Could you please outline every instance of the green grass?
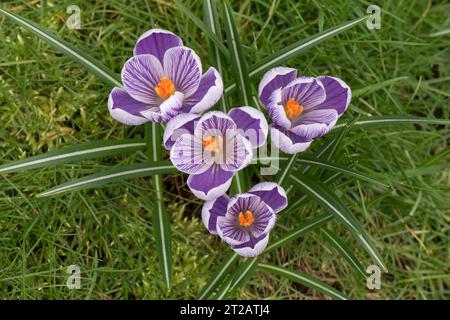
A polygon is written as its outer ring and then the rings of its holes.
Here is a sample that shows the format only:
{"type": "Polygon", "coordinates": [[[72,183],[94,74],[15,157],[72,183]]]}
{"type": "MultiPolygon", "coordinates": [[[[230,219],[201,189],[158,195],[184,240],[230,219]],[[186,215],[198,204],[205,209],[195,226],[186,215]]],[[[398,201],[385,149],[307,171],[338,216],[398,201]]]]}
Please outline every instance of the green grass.
{"type": "MultiPolygon", "coordinates": [[[[140,152],[112,158],[0,176],[0,299],[121,299],[194,298],[209,278],[214,267],[230,253],[227,247],[206,231],[200,220],[201,202],[193,198],[185,188],[185,176],[165,177],[166,199],[172,224],[174,271],[172,290],[166,290],[159,269],[151,224],[153,208],[149,179],[134,179],[109,188],[71,193],[49,198],[35,198],[37,194],[57,184],[115,166],[143,161],[146,154],[140,152]],[[83,279],[81,290],[67,290],[65,269],[72,264],[80,265],[83,279]]],[[[381,129],[353,128],[345,138],[337,155],[332,161],[375,176],[389,184],[388,188],[342,175],[332,187],[374,238],[389,270],[383,277],[381,290],[368,290],[363,279],[355,272],[320,233],[310,233],[300,240],[261,258],[261,262],[271,263],[311,274],[353,298],[362,299],[442,299],[450,297],[449,255],[450,185],[448,126],[428,125],[396,125],[381,129]]],[[[448,119],[450,92],[450,39],[448,35],[429,37],[434,33],[448,29],[450,4],[427,1],[389,1],[383,1],[382,29],[369,31],[363,24],[308,50],[288,64],[304,75],[330,74],[341,77],[358,93],[342,121],[361,115],[412,115],[448,119]]],[[[1,164],[58,148],[63,144],[74,144],[101,139],[139,138],[144,136],[144,127],[126,127],[111,119],[106,103],[110,88],[40,40],[0,16],[0,121],[0,146],[1,164]]],[[[207,41],[197,26],[170,1],[48,1],[7,1],[1,6],[53,30],[69,42],[86,51],[117,72],[130,56],[136,39],[149,28],[158,27],[169,29],[180,35],[186,44],[199,53],[205,66],[208,60],[207,41]],[[82,11],[82,30],[68,30],[65,26],[66,6],[79,3],[82,11]]],[[[252,64],[296,41],[365,14],[369,1],[275,1],[232,1],[248,63],[252,64]]],[[[233,292],[229,297],[243,299],[320,299],[324,296],[302,286],[265,272],[257,271],[245,286],[233,292]]],[[[322,208],[309,201],[302,209],[281,217],[275,233],[279,234],[322,212],[322,208]]],[[[326,226],[341,236],[349,247],[358,248],[354,240],[336,220],[326,226]]],[[[201,1],[186,1],[188,7],[200,18],[202,12],[201,1]]],[[[368,266],[374,262],[359,248],[355,255],[368,266]]],[[[306,153],[310,156],[328,137],[314,143],[306,153]]],[[[226,83],[233,78],[229,67],[224,75],[226,83]]]]}

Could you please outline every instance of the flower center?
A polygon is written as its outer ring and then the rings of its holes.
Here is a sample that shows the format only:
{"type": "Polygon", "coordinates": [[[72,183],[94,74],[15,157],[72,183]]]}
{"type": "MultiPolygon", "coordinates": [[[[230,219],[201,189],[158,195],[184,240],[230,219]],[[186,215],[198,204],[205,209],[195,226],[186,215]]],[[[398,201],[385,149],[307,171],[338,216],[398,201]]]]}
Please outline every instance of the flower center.
{"type": "Polygon", "coordinates": [[[242,210],[239,214],[239,224],[244,227],[250,227],[254,222],[254,217],[251,211],[247,210],[243,214],[242,210]]]}
{"type": "Polygon", "coordinates": [[[164,100],[166,100],[175,93],[175,86],[173,82],[167,77],[163,76],[158,84],[154,89],[157,95],[163,99],[164,100]]]}
{"type": "Polygon", "coordinates": [[[294,98],[290,98],[292,99],[289,99],[284,109],[287,117],[290,121],[291,120],[299,116],[303,111],[303,106],[297,102],[294,98]]]}
{"type": "Polygon", "coordinates": [[[217,153],[220,151],[220,147],[222,143],[223,139],[220,135],[216,138],[212,136],[209,136],[204,139],[203,139],[202,143],[204,147],[204,149],[211,152],[212,153],[217,153]]]}

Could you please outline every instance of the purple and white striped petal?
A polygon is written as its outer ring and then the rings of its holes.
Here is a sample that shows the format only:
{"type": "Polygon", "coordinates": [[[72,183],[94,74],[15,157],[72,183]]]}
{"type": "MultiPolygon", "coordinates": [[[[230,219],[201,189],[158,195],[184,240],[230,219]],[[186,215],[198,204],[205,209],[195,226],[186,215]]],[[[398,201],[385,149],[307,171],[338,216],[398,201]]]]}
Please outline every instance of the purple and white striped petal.
{"type": "Polygon", "coordinates": [[[278,90],[274,91],[269,100],[268,107],[268,111],[269,115],[274,123],[275,124],[288,130],[291,126],[291,122],[288,118],[285,111],[284,106],[282,103],[281,96],[281,89],[276,89],[278,90]]]}
{"type": "Polygon", "coordinates": [[[269,234],[263,234],[258,237],[251,237],[249,241],[241,243],[237,245],[231,245],[231,247],[235,252],[241,256],[246,257],[255,257],[262,253],[267,246],[269,239],[269,234]]]}
{"type": "Polygon", "coordinates": [[[229,188],[231,184],[232,178],[235,174],[232,172],[224,171],[219,165],[213,164],[209,169],[204,172],[200,174],[191,174],[188,179],[187,183],[191,191],[197,198],[205,200],[211,200],[216,198],[224,194],[229,188]]]}
{"type": "Polygon", "coordinates": [[[286,207],[288,203],[286,193],[282,187],[275,183],[271,182],[264,182],[257,184],[250,189],[249,192],[250,193],[260,197],[262,201],[264,201],[276,213],[282,210],[286,207]]]}
{"type": "Polygon", "coordinates": [[[290,130],[290,136],[298,139],[306,141],[310,141],[316,138],[322,137],[323,136],[331,130],[332,126],[329,125],[324,123],[311,123],[309,124],[301,124],[295,127],[290,130]]]}
{"type": "Polygon", "coordinates": [[[236,172],[246,167],[251,161],[253,157],[253,149],[252,145],[249,140],[243,137],[236,131],[229,130],[225,137],[223,149],[224,154],[220,155],[218,154],[216,158],[222,169],[226,171],[236,172]]]}
{"type": "Polygon", "coordinates": [[[271,142],[279,149],[284,152],[289,154],[293,154],[305,151],[308,148],[312,141],[299,136],[283,128],[273,125],[270,128],[271,138],[271,142]]]}
{"type": "Polygon", "coordinates": [[[194,136],[189,134],[184,134],[179,137],[175,142],[173,146],[170,151],[170,159],[172,163],[176,168],[185,173],[191,174],[201,174],[209,171],[214,162],[214,158],[204,155],[203,146],[201,140],[194,136]]]}
{"type": "Polygon", "coordinates": [[[334,109],[318,109],[314,108],[306,111],[302,113],[302,114],[292,121],[292,127],[294,127],[303,124],[323,123],[329,125],[334,125],[338,118],[338,112],[334,109]]]}
{"type": "Polygon", "coordinates": [[[124,89],[115,87],[111,92],[109,96],[108,103],[108,108],[111,115],[114,119],[124,124],[129,125],[139,125],[149,121],[149,120],[139,114],[142,111],[151,108],[149,105],[138,101],[132,98],[124,89]]]}
{"type": "Polygon", "coordinates": [[[229,200],[228,196],[225,194],[213,200],[207,201],[204,204],[202,210],[202,220],[205,226],[211,234],[217,234],[217,218],[226,214],[228,204],[229,200]]]}
{"type": "Polygon", "coordinates": [[[293,98],[296,102],[302,106],[305,111],[318,105],[325,101],[326,95],[325,89],[320,81],[312,77],[301,77],[296,79],[283,88],[281,93],[282,97],[282,103],[285,107],[289,100],[293,98]]]}
{"type": "Polygon", "coordinates": [[[138,101],[156,106],[162,103],[162,99],[157,95],[154,89],[164,75],[164,72],[161,64],[157,58],[149,54],[135,56],[128,60],[123,67],[121,75],[123,84],[125,89],[131,97],[138,101]]]}
{"type": "Polygon", "coordinates": [[[239,107],[231,109],[228,114],[234,121],[236,124],[240,135],[248,139],[254,148],[260,147],[261,145],[265,144],[267,138],[268,132],[268,125],[267,121],[262,112],[252,107],[239,107]]]}
{"type": "Polygon", "coordinates": [[[167,150],[170,150],[175,142],[181,135],[185,134],[189,134],[194,135],[194,128],[197,122],[200,117],[201,116],[196,114],[190,113],[181,113],[169,121],[166,126],[164,133],[163,138],[164,145],[167,150]]]}
{"type": "Polygon", "coordinates": [[[347,109],[350,102],[352,96],[350,87],[342,80],[338,78],[327,76],[322,76],[318,78],[324,86],[326,93],[326,99],[320,104],[315,108],[322,109],[332,109],[336,110],[339,116],[347,109]]]}
{"type": "Polygon", "coordinates": [[[209,135],[216,134],[220,134],[224,136],[229,132],[233,133],[237,132],[237,127],[232,118],[220,111],[209,111],[202,116],[197,125],[195,129],[194,134],[199,137],[205,137],[209,135]]]}
{"type": "Polygon", "coordinates": [[[216,104],[222,96],[223,92],[223,84],[221,76],[215,68],[211,67],[205,72],[201,78],[199,85],[196,91],[190,96],[186,98],[184,104],[183,108],[183,112],[199,113],[207,110],[216,104]]]}
{"type": "Polygon", "coordinates": [[[175,47],[167,50],[164,56],[164,63],[163,63],[165,75],[173,82],[177,91],[183,92],[186,97],[188,97],[195,93],[200,83],[202,72],[202,65],[199,57],[192,49],[185,47],[175,47]]]}
{"type": "Polygon", "coordinates": [[[182,107],[184,94],[177,91],[160,105],[157,109],[151,109],[144,111],[140,112],[141,115],[151,120],[159,123],[168,121],[177,115],[180,111],[182,107]]]}
{"type": "Polygon", "coordinates": [[[162,64],[163,62],[165,52],[169,49],[175,47],[183,46],[183,43],[181,39],[173,33],[169,31],[161,29],[150,29],[141,36],[137,41],[136,45],[134,49],[134,55],[151,54],[157,58],[162,64]]]}
{"type": "Polygon", "coordinates": [[[276,67],[265,73],[265,74],[260,82],[258,90],[259,95],[259,99],[262,105],[267,107],[269,102],[269,98],[274,91],[281,88],[285,86],[296,78],[297,74],[297,70],[292,68],[282,67],[276,67]]]}

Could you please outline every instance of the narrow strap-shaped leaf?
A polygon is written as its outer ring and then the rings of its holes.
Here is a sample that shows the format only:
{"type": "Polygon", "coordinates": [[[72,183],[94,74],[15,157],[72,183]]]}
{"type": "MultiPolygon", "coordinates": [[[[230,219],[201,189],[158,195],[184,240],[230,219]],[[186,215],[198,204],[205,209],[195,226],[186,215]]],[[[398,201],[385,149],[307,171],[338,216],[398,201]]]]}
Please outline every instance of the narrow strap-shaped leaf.
{"type": "MultiPolygon", "coordinates": [[[[408,124],[427,124],[446,125],[450,125],[450,120],[446,119],[433,119],[424,117],[408,116],[402,116],[395,115],[391,116],[380,116],[362,117],[358,120],[354,122],[354,127],[359,126],[366,128],[375,128],[393,125],[408,124]]],[[[347,125],[347,123],[342,123],[335,126],[334,129],[347,125]]]]}
{"type": "Polygon", "coordinates": [[[334,215],[344,223],[344,224],[362,245],[367,252],[374,258],[379,266],[387,273],[387,269],[383,262],[379,253],[373,244],[368,234],[351,212],[341,201],[336,195],[329,190],[325,185],[306,176],[300,176],[296,177],[291,174],[290,178],[298,188],[322,205],[327,211],[334,215]]]}
{"type": "Polygon", "coordinates": [[[224,0],[224,18],[225,32],[227,36],[227,42],[230,54],[231,62],[236,82],[239,87],[238,94],[241,105],[250,106],[251,98],[251,87],[247,69],[247,65],[243,49],[241,45],[234,18],[232,9],[228,2],[224,0]]]}
{"type": "Polygon", "coordinates": [[[133,152],[145,149],[145,142],[140,139],[129,139],[131,140],[108,141],[102,140],[76,145],[64,147],[60,149],[48,152],[44,154],[27,158],[22,160],[16,161],[0,166],[0,173],[9,173],[32,169],[52,166],[71,163],[82,160],[104,157],[133,152]]]}
{"type": "Polygon", "coordinates": [[[176,173],[177,169],[168,161],[162,161],[160,162],[148,162],[136,164],[120,166],[106,171],[97,173],[72,181],[56,186],[38,195],[38,197],[45,197],[52,196],[67,192],[83,190],[86,189],[103,187],[111,183],[121,181],[128,179],[150,176],[158,174],[172,173],[176,173]]]}
{"type": "Polygon", "coordinates": [[[294,154],[289,157],[287,162],[284,166],[283,170],[280,170],[277,174],[276,178],[275,179],[279,185],[285,186],[286,183],[289,177],[290,173],[294,166],[298,157],[298,154],[294,154]]]}
{"type": "Polygon", "coordinates": [[[225,260],[216,270],[211,278],[205,286],[201,290],[197,297],[198,300],[203,300],[209,297],[217,288],[221,283],[221,282],[226,275],[226,273],[229,269],[234,263],[239,256],[233,252],[228,256],[225,260]]]}
{"type": "Polygon", "coordinates": [[[177,6],[181,9],[181,13],[182,12],[188,16],[196,26],[204,32],[208,39],[214,42],[217,47],[226,58],[229,59],[229,53],[226,47],[216,35],[216,34],[211,31],[208,25],[205,24],[191,11],[179,0],[173,0],[177,6]]]}
{"type": "MultiPolygon", "coordinates": [[[[326,30],[325,31],[312,36],[306,39],[302,39],[278,51],[250,67],[249,77],[255,77],[274,67],[281,65],[303,53],[307,49],[313,47],[321,42],[337,35],[365,21],[368,17],[363,17],[342,24],[326,30]]],[[[225,91],[227,92],[236,89],[236,83],[233,83],[226,86],[225,91]]]]}
{"type": "Polygon", "coordinates": [[[120,87],[122,86],[120,78],[112,71],[105,66],[103,64],[86,53],[76,48],[44,28],[15,14],[2,9],[0,9],[0,12],[13,21],[34,34],[58,50],[84,66],[88,70],[110,85],[120,87]]]}
{"type": "Polygon", "coordinates": [[[374,178],[368,176],[359,172],[353,170],[340,165],[323,160],[303,157],[304,158],[300,158],[295,162],[304,164],[318,166],[333,171],[342,173],[362,180],[373,183],[381,185],[385,187],[389,187],[386,184],[374,178]]]}
{"type": "Polygon", "coordinates": [[[233,277],[229,288],[229,292],[240,286],[247,281],[250,276],[254,271],[257,268],[258,258],[256,257],[252,258],[247,258],[236,270],[233,275],[233,277]]]}
{"type": "Polygon", "coordinates": [[[360,262],[353,253],[343,241],[339,236],[330,231],[325,229],[326,228],[321,228],[320,231],[329,242],[344,258],[348,262],[350,266],[365,278],[367,278],[365,271],[360,262]]]}
{"type": "MultiPolygon", "coordinates": [[[[215,2],[215,0],[203,0],[203,11],[204,21],[206,26],[221,42],[223,41],[221,31],[219,19],[215,2]]],[[[219,74],[223,75],[222,65],[223,65],[222,59],[223,55],[221,53],[220,49],[215,42],[209,39],[208,43],[211,54],[209,56],[211,65],[215,67],[219,73],[219,74]]],[[[228,109],[225,95],[218,101],[222,111],[226,113],[228,109]]]]}
{"type": "Polygon", "coordinates": [[[316,290],[324,294],[336,299],[343,300],[349,299],[343,294],[337,290],[307,274],[302,272],[267,264],[260,263],[258,266],[259,269],[273,273],[298,283],[316,290]]]}
{"type": "Polygon", "coordinates": [[[222,284],[219,288],[216,293],[213,297],[213,299],[218,300],[223,300],[226,296],[228,292],[229,294],[231,283],[232,285],[232,279],[231,275],[224,280],[222,284]]]}
{"type": "Polygon", "coordinates": [[[301,175],[296,175],[298,176],[291,175],[290,178],[299,189],[308,195],[315,200],[320,204],[326,208],[329,212],[333,214],[340,220],[352,231],[358,234],[362,232],[361,227],[358,221],[350,211],[339,199],[335,194],[328,190],[326,186],[319,182],[314,180],[307,176],[301,175]]]}
{"type": "MultiPolygon", "coordinates": [[[[153,214],[153,229],[156,245],[158,255],[158,259],[162,274],[167,288],[171,287],[172,275],[172,250],[170,222],[164,202],[163,197],[163,184],[161,175],[154,175],[152,178],[154,193],[155,206],[156,210],[153,214]]],[[[152,123],[146,125],[146,130],[145,134],[148,147],[147,145],[148,160],[156,162],[162,160],[162,147],[161,126],[157,123],[152,122],[152,123]]]]}

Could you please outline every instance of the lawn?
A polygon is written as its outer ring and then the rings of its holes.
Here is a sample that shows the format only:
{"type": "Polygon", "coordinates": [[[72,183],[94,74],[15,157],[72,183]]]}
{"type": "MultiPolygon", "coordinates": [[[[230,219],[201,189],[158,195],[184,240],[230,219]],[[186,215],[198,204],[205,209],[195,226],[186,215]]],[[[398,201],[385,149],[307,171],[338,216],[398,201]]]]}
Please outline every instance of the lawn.
{"type": "MultiPolygon", "coordinates": [[[[164,195],[172,226],[173,282],[171,289],[166,289],[159,267],[152,227],[153,204],[151,178],[137,178],[99,188],[40,198],[35,196],[58,184],[120,165],[136,163],[147,159],[143,150],[133,153],[41,169],[0,175],[0,299],[193,299],[210,278],[213,271],[230,253],[228,247],[205,230],[200,217],[203,202],[193,197],[186,186],[186,174],[171,175],[164,178],[164,195]],[[71,264],[81,267],[81,289],[71,291],[66,287],[67,269],[71,264]]],[[[389,126],[356,125],[347,131],[331,161],[371,176],[385,183],[386,187],[341,174],[328,185],[353,213],[371,235],[388,269],[382,276],[380,290],[368,290],[364,277],[354,271],[321,231],[314,231],[260,258],[261,262],[274,264],[310,274],[354,299],[450,299],[449,250],[450,195],[449,126],[442,124],[399,124],[394,122],[389,126]]],[[[404,115],[450,120],[450,34],[441,32],[450,28],[450,3],[443,1],[388,1],[381,1],[381,30],[370,30],[362,23],[305,51],[285,65],[298,69],[301,75],[334,75],[346,81],[353,90],[353,98],[348,111],[337,124],[366,116],[404,115]]],[[[144,127],[125,126],[111,118],[106,104],[111,87],[28,31],[18,26],[0,14],[0,147],[1,165],[69,145],[104,139],[144,138],[144,127]]],[[[4,1],[0,7],[42,25],[119,73],[125,61],[130,58],[137,38],[147,30],[156,27],[174,31],[201,56],[205,70],[210,53],[205,34],[192,19],[172,1],[148,0],[105,0],[75,1],[4,1]],[[65,24],[69,16],[65,9],[73,3],[81,8],[81,29],[69,30],[65,24]]],[[[246,58],[250,65],[297,41],[365,15],[370,1],[345,1],[247,0],[231,2],[246,58]]],[[[256,270],[244,285],[228,293],[230,299],[328,299],[315,290],[261,270],[256,270]]],[[[280,236],[295,226],[324,212],[324,208],[313,201],[306,202],[280,219],[272,237],[280,236]]],[[[341,238],[366,268],[374,263],[340,222],[332,220],[325,227],[341,238]]],[[[302,156],[311,156],[337,135],[332,133],[314,143],[302,156]]],[[[182,1],[196,16],[202,19],[202,0],[182,1]]],[[[234,78],[230,66],[224,66],[223,82],[228,83],[234,78]]],[[[317,171],[323,181],[332,176],[332,171],[317,171]]],[[[255,77],[251,83],[257,87],[261,77],[255,77]]]]}

